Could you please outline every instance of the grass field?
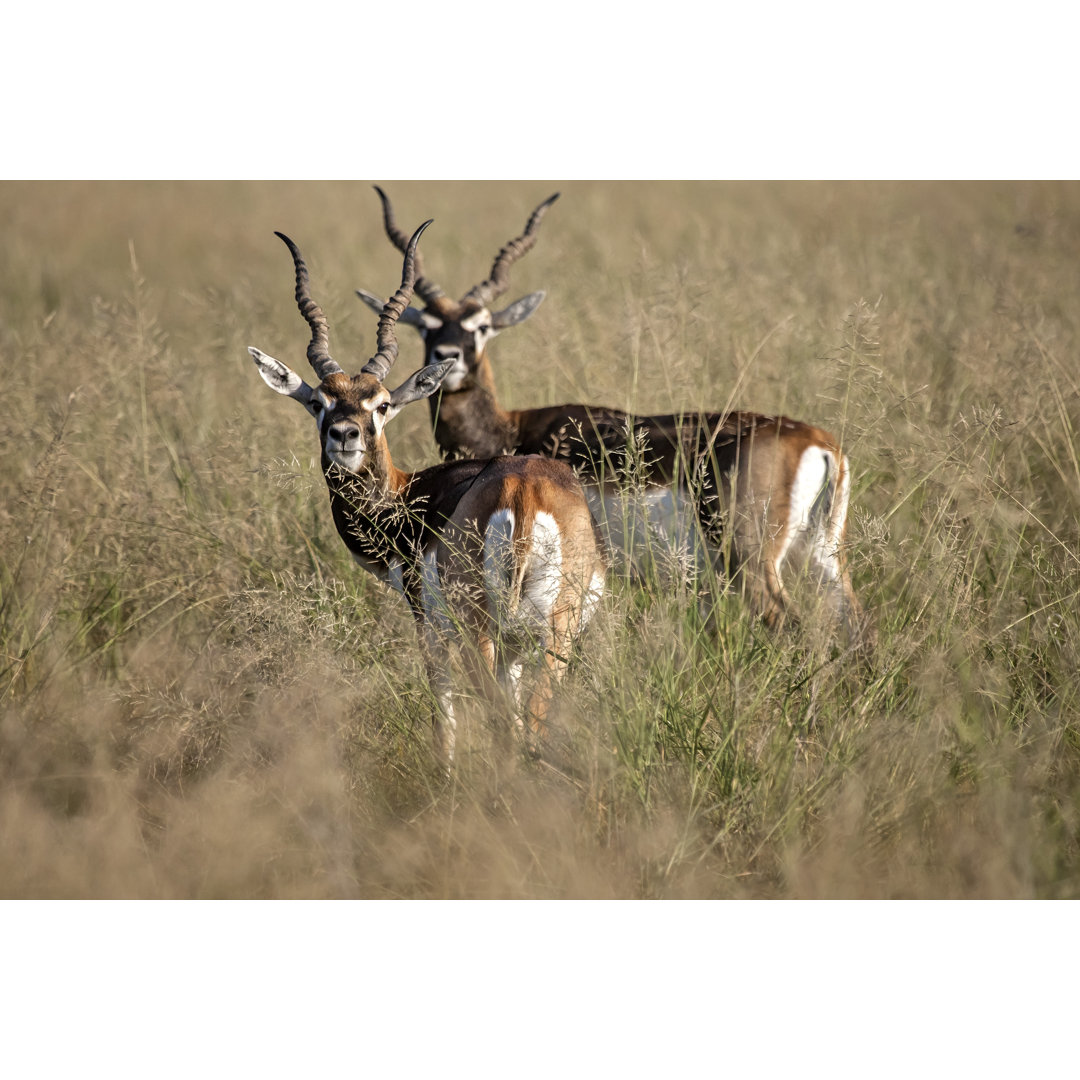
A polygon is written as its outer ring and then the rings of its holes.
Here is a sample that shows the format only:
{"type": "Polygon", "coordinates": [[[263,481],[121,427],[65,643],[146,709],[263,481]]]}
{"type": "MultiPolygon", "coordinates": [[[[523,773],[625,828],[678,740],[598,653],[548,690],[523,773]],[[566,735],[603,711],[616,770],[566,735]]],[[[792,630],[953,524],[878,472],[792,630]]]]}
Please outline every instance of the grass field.
{"type": "MultiPolygon", "coordinates": [[[[561,189],[534,250],[514,268],[508,300],[541,287],[548,295],[535,317],[491,346],[504,406],[583,400],[654,412],[727,404],[802,417],[841,435],[855,474],[848,535],[855,588],[878,627],[874,658],[862,666],[823,642],[816,621],[772,635],[713,579],[642,588],[616,578],[559,694],[560,757],[550,765],[524,765],[498,806],[491,805],[485,736],[471,731],[458,772],[442,783],[430,755],[430,704],[411,619],[398,598],[355,569],[332,527],[311,420],[263,387],[245,349],[254,344],[304,372],[307,332],[293,302],[291,261],[272,230],[291,234],[306,255],[338,362],[351,371],[373,353],[375,320],[353,289],[389,293],[401,272],[369,183],[0,184],[0,348],[7,385],[0,425],[0,891],[4,897],[566,898],[1073,897],[1080,895],[1080,184],[386,183],[403,228],[435,218],[422,243],[427,272],[457,296],[486,275],[495,253],[546,195],[561,189]]],[[[424,405],[405,411],[388,433],[397,464],[414,469],[437,459],[424,405]]],[[[405,328],[392,386],[421,363],[419,340],[405,328]]]]}

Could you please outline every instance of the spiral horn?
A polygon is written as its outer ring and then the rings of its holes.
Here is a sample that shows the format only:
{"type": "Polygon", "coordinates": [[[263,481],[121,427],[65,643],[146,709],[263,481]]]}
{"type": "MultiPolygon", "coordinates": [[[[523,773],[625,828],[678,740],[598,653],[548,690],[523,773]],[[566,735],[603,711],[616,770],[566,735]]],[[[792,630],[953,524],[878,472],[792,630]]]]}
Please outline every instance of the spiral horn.
{"type": "Polygon", "coordinates": [[[329,335],[327,320],[320,307],[310,296],[308,271],[304,260],[294,242],[287,236],[279,231],[274,233],[285,243],[291,252],[295,268],[296,280],[295,298],[300,311],[311,329],[312,337],[307,349],[307,357],[321,382],[330,374],[339,373],[343,370],[331,357],[328,350],[329,335]]]}
{"type": "Polygon", "coordinates": [[[401,284],[398,290],[386,303],[380,316],[377,334],[377,353],[363,366],[362,371],[376,376],[380,382],[384,381],[397,356],[398,348],[395,331],[395,325],[412,297],[415,281],[417,258],[417,246],[420,236],[434,219],[429,219],[416,230],[406,244],[401,284]]]}

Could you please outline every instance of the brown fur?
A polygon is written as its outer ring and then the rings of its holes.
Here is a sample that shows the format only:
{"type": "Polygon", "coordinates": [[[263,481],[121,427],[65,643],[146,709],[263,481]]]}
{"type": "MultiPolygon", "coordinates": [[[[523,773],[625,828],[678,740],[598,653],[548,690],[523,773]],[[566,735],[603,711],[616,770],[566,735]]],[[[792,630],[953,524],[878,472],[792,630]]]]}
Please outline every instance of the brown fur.
{"type": "MultiPolygon", "coordinates": [[[[836,467],[831,477],[834,494],[845,483],[848,464],[836,440],[824,430],[792,419],[745,412],[639,416],[601,406],[567,404],[506,412],[499,405],[487,351],[462,324],[476,317],[507,288],[509,266],[535,242],[535,229],[554,196],[535,209],[523,234],[498,253],[491,280],[470,290],[459,302],[451,301],[433,281],[426,281],[424,312],[412,321],[424,337],[426,365],[457,356],[465,374],[458,385],[445,387],[429,400],[435,438],[446,459],[501,454],[542,454],[568,463],[591,485],[603,492],[616,487],[640,453],[645,484],[691,495],[704,537],[723,554],[728,575],[741,583],[751,607],[773,626],[789,615],[792,607],[781,578],[781,564],[789,545],[789,515],[796,474],[804,451],[815,447],[831,455],[836,467]]],[[[861,613],[843,558],[844,521],[835,521],[835,504],[826,510],[837,541],[836,562],[843,615],[850,632],[857,633],[861,613]]],[[[536,303],[523,313],[514,306],[489,313],[490,326],[496,330],[526,319],[536,303]]],[[[390,200],[379,190],[389,240],[401,249],[405,237],[395,225],[390,200]]]]}
{"type": "MultiPolygon", "coordinates": [[[[391,392],[383,383],[398,352],[394,328],[411,298],[418,264],[417,243],[429,220],[406,240],[401,285],[391,300],[381,305],[377,354],[351,378],[329,356],[329,323],[311,294],[308,270],[298,247],[285,234],[277,233],[290,250],[295,268],[297,305],[312,333],[307,355],[321,382],[313,389],[285,365],[255,348],[249,350],[265,382],[276,392],[298,400],[316,420],[334,522],[341,538],[363,567],[401,588],[418,622],[429,678],[439,698],[434,720],[436,746],[445,759],[452,759],[454,734],[448,670],[450,637],[458,637],[487,666],[489,682],[508,664],[516,669],[537,646],[564,655],[594,602],[603,579],[604,561],[583,489],[569,466],[541,458],[474,460],[445,463],[411,474],[394,467],[383,430],[401,408],[434,392],[450,370],[447,363],[421,369],[391,392]],[[549,514],[562,549],[554,606],[528,642],[500,641],[505,606],[512,607],[527,591],[531,563],[540,558],[539,545],[528,542],[538,513],[549,514]],[[486,535],[491,517],[504,508],[513,510],[515,530],[510,540],[511,581],[493,581],[485,588],[488,554],[486,535]],[[505,584],[516,587],[507,598],[505,584]]],[[[541,666],[541,698],[529,704],[530,719],[541,728],[546,717],[551,674],[560,674],[549,662],[541,666]]],[[[548,602],[552,577],[540,566],[537,580],[548,602]]],[[[494,534],[500,556],[506,548],[505,538],[494,534]]]]}
{"type": "MultiPolygon", "coordinates": [[[[421,560],[434,547],[440,581],[458,627],[475,686],[494,713],[507,704],[499,699],[498,678],[504,669],[529,643],[502,640],[498,617],[484,588],[484,529],[494,513],[505,507],[513,511],[521,551],[538,512],[548,512],[559,527],[563,546],[563,575],[555,608],[546,630],[545,652],[524,710],[533,734],[543,737],[555,682],[561,678],[574,637],[579,633],[590,587],[606,570],[602,544],[578,479],[566,464],[536,456],[447,462],[410,474],[394,467],[384,433],[376,431],[375,413],[364,406],[387,392],[373,375],[330,375],[319,388],[335,402],[322,421],[323,463],[335,524],[344,542],[363,565],[386,579],[398,559],[403,565],[402,577],[405,594],[422,631],[430,679],[436,687],[444,680],[446,656],[432,648],[429,623],[423,607],[421,560]],[[333,464],[325,451],[325,432],[334,425],[356,424],[369,450],[358,473],[350,473],[333,464]]],[[[453,737],[436,714],[434,728],[437,751],[445,758],[453,757],[453,737]]],[[[504,743],[509,728],[497,722],[504,743]]]]}
{"type": "Polygon", "coordinates": [[[499,629],[484,588],[484,525],[503,507],[514,514],[516,560],[513,596],[519,603],[528,542],[538,513],[548,513],[560,527],[562,582],[548,622],[546,648],[523,711],[534,736],[544,737],[554,685],[562,677],[574,638],[583,626],[583,596],[606,571],[602,542],[577,479],[566,466],[538,456],[498,458],[489,463],[490,482],[470,486],[456,506],[440,538],[437,557],[444,588],[457,599],[461,620],[470,628],[465,637],[478,643],[478,651],[485,661],[478,673],[485,696],[493,703],[499,691],[493,677],[498,674],[500,645],[512,652],[529,646],[529,641],[498,641],[507,632],[499,629]]]}
{"type": "MultiPolygon", "coordinates": [[[[433,358],[435,346],[455,341],[462,345],[469,373],[458,391],[441,391],[429,400],[435,437],[444,455],[450,459],[477,454],[540,454],[566,462],[589,483],[608,491],[616,487],[639,451],[647,485],[681,489],[694,497],[703,534],[724,555],[726,572],[742,586],[750,606],[772,626],[779,626],[793,609],[781,579],[779,557],[787,541],[791,489],[802,453],[813,446],[834,453],[838,464],[837,487],[842,483],[848,464],[835,437],[822,429],[784,416],[768,416],[751,412],[674,414],[638,416],[613,408],[570,403],[508,412],[498,405],[487,349],[476,357],[471,334],[460,330],[460,317],[428,335],[428,362],[433,358]]],[[[859,619],[860,608],[845,567],[840,582],[847,599],[849,623],[859,619]]],[[[446,318],[454,306],[445,301],[439,305],[441,318],[446,318]]]]}

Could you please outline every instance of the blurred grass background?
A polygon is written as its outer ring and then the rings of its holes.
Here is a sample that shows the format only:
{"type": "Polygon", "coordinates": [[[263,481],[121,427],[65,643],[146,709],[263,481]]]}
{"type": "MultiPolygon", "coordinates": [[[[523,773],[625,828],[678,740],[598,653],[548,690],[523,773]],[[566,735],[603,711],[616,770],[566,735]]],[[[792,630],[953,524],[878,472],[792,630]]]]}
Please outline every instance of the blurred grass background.
{"type": "MultiPolygon", "coordinates": [[[[0,431],[0,893],[11,897],[1074,897],[1080,891],[1078,690],[1080,192],[1076,183],[382,183],[404,228],[435,218],[422,243],[427,274],[456,296],[487,275],[494,255],[552,190],[561,190],[532,252],[514,267],[508,300],[541,287],[548,297],[532,320],[498,338],[491,351],[504,406],[583,400],[648,411],[733,405],[805,418],[841,436],[854,470],[849,552],[857,593],[876,618],[880,643],[869,671],[822,651],[811,627],[770,636],[711,581],[642,590],[616,580],[559,698],[566,736],[556,768],[525,769],[497,812],[489,805],[482,737],[448,787],[431,770],[425,687],[410,618],[398,599],[353,568],[332,527],[309,419],[264,390],[245,351],[252,343],[303,371],[307,333],[293,302],[291,264],[273,229],[298,242],[331,325],[331,353],[348,370],[372,355],[375,320],[352,290],[391,291],[401,271],[369,183],[5,183],[0,186],[0,351],[7,379],[0,431]]],[[[396,463],[412,469],[436,460],[426,408],[405,411],[389,432],[396,463]]],[[[406,331],[392,384],[421,363],[419,340],[406,331]]]]}

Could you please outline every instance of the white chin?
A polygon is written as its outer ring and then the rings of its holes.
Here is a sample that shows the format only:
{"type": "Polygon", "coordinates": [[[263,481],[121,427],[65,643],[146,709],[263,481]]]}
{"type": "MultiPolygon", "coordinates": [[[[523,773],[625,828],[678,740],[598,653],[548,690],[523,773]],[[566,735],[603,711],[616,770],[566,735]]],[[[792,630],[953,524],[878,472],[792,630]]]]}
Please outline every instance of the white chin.
{"type": "Polygon", "coordinates": [[[464,364],[457,364],[444,379],[441,385],[441,389],[445,391],[454,392],[460,389],[467,375],[467,369],[464,364]]]}
{"type": "Polygon", "coordinates": [[[352,473],[358,473],[363,460],[363,454],[359,452],[352,452],[332,451],[327,453],[327,456],[332,463],[342,470],[352,473]]]}

